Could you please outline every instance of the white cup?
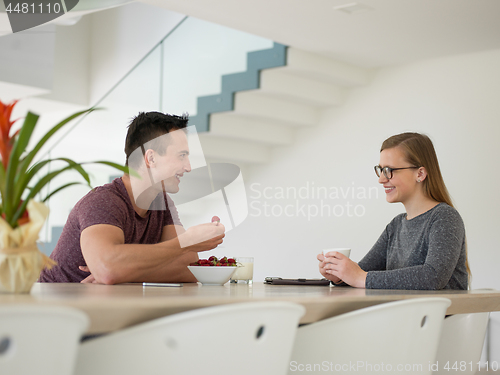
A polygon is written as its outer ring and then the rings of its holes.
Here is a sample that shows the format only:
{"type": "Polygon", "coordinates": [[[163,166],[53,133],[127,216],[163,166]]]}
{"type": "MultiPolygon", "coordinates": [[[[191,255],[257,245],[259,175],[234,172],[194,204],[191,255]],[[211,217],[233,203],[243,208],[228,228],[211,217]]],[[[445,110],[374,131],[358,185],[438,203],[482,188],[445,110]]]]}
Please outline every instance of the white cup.
{"type": "Polygon", "coordinates": [[[333,248],[329,249],[326,249],[322,251],[323,253],[323,255],[325,255],[330,252],[336,252],[341,253],[347,257],[349,258],[350,256],[351,249],[349,248],[333,248]]]}

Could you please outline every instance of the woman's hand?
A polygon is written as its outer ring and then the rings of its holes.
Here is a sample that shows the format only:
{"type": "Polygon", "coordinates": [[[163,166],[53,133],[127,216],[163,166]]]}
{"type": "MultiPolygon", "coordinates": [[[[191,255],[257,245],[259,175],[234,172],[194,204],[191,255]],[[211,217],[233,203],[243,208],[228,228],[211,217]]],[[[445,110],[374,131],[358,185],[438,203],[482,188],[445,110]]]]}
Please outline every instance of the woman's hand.
{"type": "Polygon", "coordinates": [[[327,273],[325,267],[328,263],[325,260],[325,258],[323,254],[318,254],[317,258],[319,262],[319,271],[323,277],[333,282],[334,283],[339,283],[343,280],[331,274],[327,273]]]}
{"type": "MultiPolygon", "coordinates": [[[[331,252],[322,258],[324,264],[322,273],[321,268],[321,262],[320,265],[320,272],[324,275],[329,275],[329,277],[325,276],[327,279],[331,280],[335,283],[336,282],[333,278],[344,281],[346,283],[354,287],[361,288],[365,288],[367,272],[363,271],[357,264],[341,253],[335,252],[331,252]]],[[[318,259],[319,261],[319,254],[318,259]]]]}

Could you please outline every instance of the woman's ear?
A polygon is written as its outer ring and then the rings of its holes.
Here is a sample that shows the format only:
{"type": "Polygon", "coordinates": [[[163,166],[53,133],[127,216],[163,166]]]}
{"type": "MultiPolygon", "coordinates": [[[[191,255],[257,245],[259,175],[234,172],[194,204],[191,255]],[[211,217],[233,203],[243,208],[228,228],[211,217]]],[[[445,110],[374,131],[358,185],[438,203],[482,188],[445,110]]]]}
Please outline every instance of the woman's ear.
{"type": "Polygon", "coordinates": [[[417,182],[422,182],[426,179],[427,175],[427,171],[426,171],[425,167],[420,167],[417,172],[417,182]]]}
{"type": "Polygon", "coordinates": [[[145,151],[144,158],[146,168],[150,168],[154,167],[155,163],[155,154],[154,150],[150,149],[149,149],[145,151]]]}

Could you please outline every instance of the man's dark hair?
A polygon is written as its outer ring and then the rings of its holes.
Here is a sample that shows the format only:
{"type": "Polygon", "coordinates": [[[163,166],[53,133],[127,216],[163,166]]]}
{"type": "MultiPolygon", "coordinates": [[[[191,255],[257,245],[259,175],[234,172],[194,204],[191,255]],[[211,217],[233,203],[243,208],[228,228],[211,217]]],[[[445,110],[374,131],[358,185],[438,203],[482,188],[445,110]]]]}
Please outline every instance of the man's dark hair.
{"type": "MultiPolygon", "coordinates": [[[[148,142],[156,138],[175,130],[184,129],[187,127],[188,119],[188,115],[184,114],[181,116],[166,114],[159,112],[140,112],[131,122],[128,128],[125,144],[126,165],[128,165],[131,153],[148,142]]],[[[153,149],[161,155],[165,154],[166,146],[161,142],[155,143],[154,142],[153,149]]]]}

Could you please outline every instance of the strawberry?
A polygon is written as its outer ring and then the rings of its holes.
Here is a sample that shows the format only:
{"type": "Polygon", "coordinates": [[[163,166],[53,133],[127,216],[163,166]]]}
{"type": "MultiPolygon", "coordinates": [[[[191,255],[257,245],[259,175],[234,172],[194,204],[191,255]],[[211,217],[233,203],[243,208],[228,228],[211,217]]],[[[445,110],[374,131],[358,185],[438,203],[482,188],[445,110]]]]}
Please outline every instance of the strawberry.
{"type": "Polygon", "coordinates": [[[208,259],[201,259],[196,262],[190,264],[190,265],[195,266],[208,266],[225,267],[229,266],[236,267],[237,265],[236,260],[233,258],[227,258],[225,255],[222,259],[217,259],[217,257],[213,256],[212,256],[208,259]]]}

